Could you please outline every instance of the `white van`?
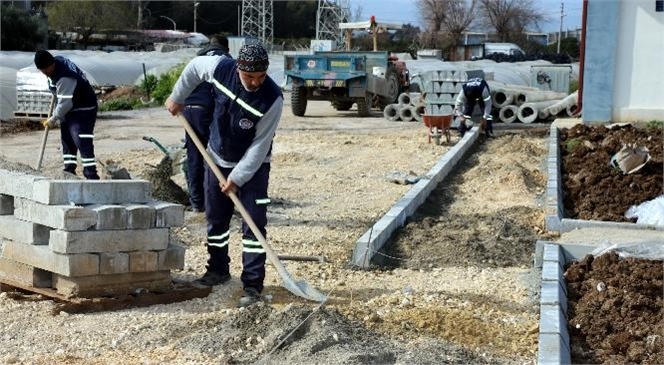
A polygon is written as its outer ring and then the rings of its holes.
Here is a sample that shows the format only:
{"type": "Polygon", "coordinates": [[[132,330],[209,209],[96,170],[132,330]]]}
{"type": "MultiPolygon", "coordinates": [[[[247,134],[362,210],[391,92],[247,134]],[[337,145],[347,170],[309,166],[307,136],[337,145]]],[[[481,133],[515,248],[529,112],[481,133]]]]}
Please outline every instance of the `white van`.
{"type": "Polygon", "coordinates": [[[484,43],[484,56],[492,54],[502,54],[516,56],[524,56],[525,52],[517,45],[513,43],[484,43]]]}

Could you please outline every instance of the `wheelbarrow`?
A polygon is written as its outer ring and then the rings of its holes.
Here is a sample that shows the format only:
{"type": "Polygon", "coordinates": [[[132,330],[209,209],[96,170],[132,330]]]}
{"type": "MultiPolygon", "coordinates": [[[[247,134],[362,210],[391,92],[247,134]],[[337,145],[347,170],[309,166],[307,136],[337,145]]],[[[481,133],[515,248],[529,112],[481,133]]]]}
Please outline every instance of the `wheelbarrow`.
{"type": "Polygon", "coordinates": [[[450,127],[452,122],[452,115],[432,115],[422,114],[423,123],[428,130],[428,141],[430,144],[433,137],[436,145],[441,145],[440,141],[442,136],[444,135],[447,143],[449,143],[451,139],[450,127]]]}

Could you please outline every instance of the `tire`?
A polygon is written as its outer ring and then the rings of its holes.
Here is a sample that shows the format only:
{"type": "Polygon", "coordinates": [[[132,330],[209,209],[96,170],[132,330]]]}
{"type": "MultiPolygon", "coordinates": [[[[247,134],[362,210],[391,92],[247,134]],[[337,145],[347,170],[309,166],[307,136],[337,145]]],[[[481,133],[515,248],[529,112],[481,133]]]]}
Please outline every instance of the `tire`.
{"type": "Polygon", "coordinates": [[[370,116],[372,101],[372,99],[371,94],[367,93],[364,98],[357,98],[356,100],[358,111],[358,115],[361,117],[366,117],[370,116]]]}
{"type": "Polygon", "coordinates": [[[304,87],[297,87],[293,89],[291,95],[291,105],[292,113],[296,116],[300,116],[300,117],[304,116],[306,110],[307,104],[307,89],[304,87]]]}
{"type": "Polygon", "coordinates": [[[379,106],[381,106],[381,109],[390,104],[397,103],[400,93],[400,88],[396,71],[392,68],[389,68],[385,74],[385,78],[387,81],[387,86],[388,88],[387,92],[387,96],[380,96],[379,106]]]}
{"type": "Polygon", "coordinates": [[[353,102],[351,101],[332,101],[332,105],[336,110],[341,111],[345,111],[350,110],[353,104],[353,102]]]}

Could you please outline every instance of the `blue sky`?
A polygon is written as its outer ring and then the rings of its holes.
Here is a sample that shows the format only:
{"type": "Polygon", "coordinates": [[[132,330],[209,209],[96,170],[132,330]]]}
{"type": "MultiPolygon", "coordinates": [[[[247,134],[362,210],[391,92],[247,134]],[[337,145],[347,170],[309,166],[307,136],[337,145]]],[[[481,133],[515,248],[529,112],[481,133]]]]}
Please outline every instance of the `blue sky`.
{"type": "MultiPolygon", "coordinates": [[[[350,0],[351,10],[354,16],[358,6],[361,6],[363,18],[368,20],[371,15],[375,15],[378,20],[382,19],[389,22],[406,23],[421,25],[421,21],[418,15],[418,11],[416,6],[417,0],[350,0]]],[[[549,21],[541,26],[543,32],[557,32],[560,26],[560,15],[561,1],[564,5],[563,30],[580,28],[581,22],[582,4],[582,0],[534,0],[535,4],[549,16],[549,21]]]]}

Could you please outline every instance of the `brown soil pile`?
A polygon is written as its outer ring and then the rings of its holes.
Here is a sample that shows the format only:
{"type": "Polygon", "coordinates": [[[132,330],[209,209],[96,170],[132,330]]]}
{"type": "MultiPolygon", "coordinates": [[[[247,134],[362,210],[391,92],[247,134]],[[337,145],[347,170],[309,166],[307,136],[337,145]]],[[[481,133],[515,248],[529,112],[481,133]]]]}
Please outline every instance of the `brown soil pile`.
{"type": "Polygon", "coordinates": [[[565,194],[564,203],[566,217],[577,219],[622,222],[637,221],[625,218],[625,213],[630,207],[653,199],[664,193],[664,165],[663,138],[664,130],[660,128],[638,128],[628,125],[609,129],[605,126],[577,125],[572,128],[562,130],[560,136],[563,182],[565,194]],[[646,166],[633,174],[623,175],[621,171],[609,165],[610,158],[626,144],[635,143],[639,146],[645,146],[649,149],[652,159],[646,166]]]}
{"type": "Polygon", "coordinates": [[[131,98],[147,100],[147,94],[142,90],[133,86],[121,86],[109,92],[104,93],[99,96],[100,102],[105,102],[111,100],[120,99],[124,98],[127,99],[131,98]]]}
{"type": "Polygon", "coordinates": [[[44,129],[41,123],[25,119],[12,119],[8,121],[0,121],[0,136],[5,135],[44,130],[44,129]]]}
{"type": "Polygon", "coordinates": [[[593,364],[664,364],[664,308],[662,294],[664,271],[663,261],[629,258],[621,259],[614,251],[597,257],[589,255],[582,260],[571,265],[565,273],[568,290],[569,309],[568,313],[572,359],[573,363],[593,364]]]}

